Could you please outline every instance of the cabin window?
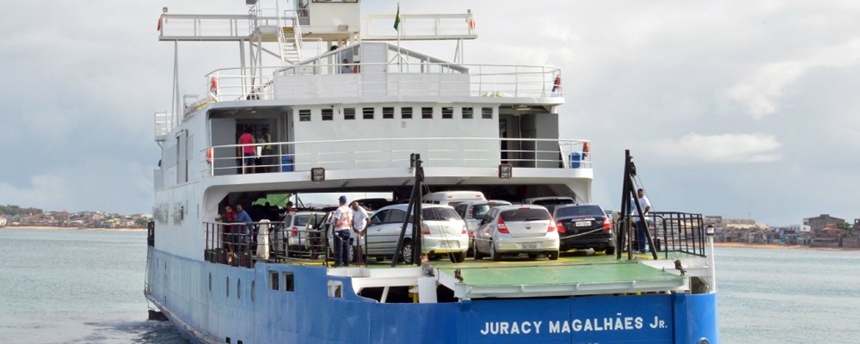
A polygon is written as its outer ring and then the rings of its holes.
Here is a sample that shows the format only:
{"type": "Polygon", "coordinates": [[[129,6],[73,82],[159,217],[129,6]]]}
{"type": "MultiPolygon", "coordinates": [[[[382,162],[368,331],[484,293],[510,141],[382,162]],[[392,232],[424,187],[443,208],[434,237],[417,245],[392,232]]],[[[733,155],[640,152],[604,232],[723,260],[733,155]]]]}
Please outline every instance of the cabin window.
{"type": "Polygon", "coordinates": [[[471,107],[463,107],[461,111],[462,117],[464,119],[472,119],[473,117],[473,108],[471,107]]]}
{"type": "Polygon", "coordinates": [[[383,107],[382,109],[382,113],[383,119],[393,119],[394,117],[394,108],[392,107],[383,107]]]}
{"type": "Polygon", "coordinates": [[[343,109],[344,115],[344,119],[347,120],[354,120],[355,118],[355,108],[345,108],[343,109]]]}
{"type": "Polygon", "coordinates": [[[328,287],[328,296],[334,298],[343,298],[343,285],[341,281],[334,280],[330,280],[327,285],[328,287]]]}
{"type": "Polygon", "coordinates": [[[278,290],[279,288],[279,275],[277,271],[270,271],[269,273],[270,289],[273,290],[278,290]]]}
{"type": "Polygon", "coordinates": [[[370,107],[366,107],[362,109],[363,115],[363,119],[374,119],[374,108],[370,107]]]}
{"type": "Polygon", "coordinates": [[[289,292],[293,292],[294,290],[294,274],[291,272],[284,272],[283,275],[284,276],[285,290],[289,292]]]}
{"type": "Polygon", "coordinates": [[[241,279],[237,279],[237,284],[236,293],[237,299],[241,299],[241,279]]]}
{"type": "Polygon", "coordinates": [[[401,119],[412,119],[413,109],[414,108],[408,107],[402,107],[401,110],[401,119]]]}
{"type": "Polygon", "coordinates": [[[442,107],[442,118],[445,119],[452,119],[453,117],[453,107],[442,107]]]}
{"type": "Polygon", "coordinates": [[[483,107],[482,110],[482,119],[493,119],[493,108],[487,107],[483,107]]]}
{"type": "Polygon", "coordinates": [[[229,277],[226,277],[226,296],[229,297],[230,291],[230,282],[229,277]]]}
{"type": "Polygon", "coordinates": [[[305,110],[299,110],[299,119],[301,122],[310,121],[311,121],[311,110],[307,109],[305,110]]]}
{"type": "Polygon", "coordinates": [[[250,292],[252,302],[255,302],[256,291],[255,284],[255,280],[252,280],[250,292]]]}
{"type": "Polygon", "coordinates": [[[333,119],[333,109],[329,108],[330,109],[323,109],[321,110],[322,118],[323,121],[332,121],[333,119]]]}
{"type": "Polygon", "coordinates": [[[422,107],[421,109],[422,115],[422,119],[432,119],[433,117],[433,108],[431,107],[422,107]]]}

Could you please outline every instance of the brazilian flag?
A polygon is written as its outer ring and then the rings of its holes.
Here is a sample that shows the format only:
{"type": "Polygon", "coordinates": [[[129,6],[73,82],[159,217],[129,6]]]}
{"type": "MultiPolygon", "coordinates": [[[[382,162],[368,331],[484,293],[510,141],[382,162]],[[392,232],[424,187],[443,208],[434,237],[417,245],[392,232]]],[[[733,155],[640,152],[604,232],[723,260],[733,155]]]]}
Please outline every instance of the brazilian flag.
{"type": "Polygon", "coordinates": [[[394,24],[393,26],[395,30],[399,31],[399,27],[401,20],[400,12],[399,7],[399,2],[398,4],[397,10],[396,14],[394,24]]]}

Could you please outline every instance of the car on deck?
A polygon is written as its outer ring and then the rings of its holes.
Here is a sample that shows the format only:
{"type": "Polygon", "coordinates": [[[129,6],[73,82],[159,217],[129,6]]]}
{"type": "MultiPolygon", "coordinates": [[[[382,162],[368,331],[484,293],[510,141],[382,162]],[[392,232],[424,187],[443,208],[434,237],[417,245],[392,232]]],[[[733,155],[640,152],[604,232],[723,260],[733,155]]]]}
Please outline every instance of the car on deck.
{"type": "Polygon", "coordinates": [[[476,201],[470,201],[459,203],[455,208],[455,210],[465,222],[467,226],[467,230],[470,238],[469,247],[469,253],[471,254],[474,243],[473,240],[474,232],[478,227],[482,219],[491,208],[512,204],[510,202],[502,200],[478,200],[476,201]]]}
{"type": "Polygon", "coordinates": [[[496,261],[501,260],[502,255],[526,253],[531,258],[537,258],[539,254],[546,254],[551,261],[559,258],[559,234],[556,228],[556,224],[549,212],[545,207],[538,205],[511,205],[493,208],[484,216],[478,228],[475,232],[473,254],[476,260],[480,260],[485,256],[489,256],[496,261]]]}
{"type": "MultiPolygon", "coordinates": [[[[428,204],[422,204],[422,252],[438,257],[447,256],[454,262],[461,262],[465,260],[469,239],[465,223],[452,207],[444,205],[428,204]]],[[[393,257],[397,249],[398,243],[404,220],[407,215],[408,204],[395,204],[378,209],[371,217],[371,223],[367,228],[366,243],[367,243],[365,255],[379,259],[393,257]]],[[[408,263],[412,263],[412,221],[410,220],[407,226],[400,254],[401,259],[408,263]]]]}
{"type": "Polygon", "coordinates": [[[562,252],[572,249],[592,249],[596,252],[604,252],[608,254],[613,254],[616,248],[612,223],[610,218],[600,206],[592,204],[578,204],[576,205],[565,205],[556,207],[554,212],[556,223],[560,238],[560,248],[562,252]]]}

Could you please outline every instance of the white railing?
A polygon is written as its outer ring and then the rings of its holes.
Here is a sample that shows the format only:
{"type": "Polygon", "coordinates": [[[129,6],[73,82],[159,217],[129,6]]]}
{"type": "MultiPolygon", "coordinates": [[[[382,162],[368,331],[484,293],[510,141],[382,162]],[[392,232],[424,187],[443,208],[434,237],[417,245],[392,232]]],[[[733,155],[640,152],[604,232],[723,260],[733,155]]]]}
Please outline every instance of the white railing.
{"type": "MultiPolygon", "coordinates": [[[[246,173],[262,173],[308,171],[314,167],[324,167],[328,169],[364,169],[408,167],[410,153],[420,153],[425,167],[487,167],[496,168],[501,163],[510,163],[513,167],[528,168],[576,169],[591,169],[591,155],[585,147],[589,141],[573,139],[463,138],[428,138],[357,139],[292,142],[275,142],[268,144],[257,144],[259,157],[253,169],[247,169],[246,173]]],[[[208,175],[225,175],[242,173],[241,145],[223,145],[204,148],[200,156],[207,156],[210,149],[212,158],[209,167],[208,175]]]]}
{"type": "MultiPolygon", "coordinates": [[[[386,64],[361,63],[359,73],[340,73],[345,65],[351,70],[354,64],[306,63],[298,66],[282,67],[262,67],[262,71],[252,68],[224,68],[208,73],[202,81],[212,101],[346,97],[359,97],[371,95],[406,96],[453,96],[551,98],[562,97],[561,90],[553,88],[555,78],[560,72],[560,68],[547,66],[501,65],[458,65],[446,63],[386,64]],[[365,78],[362,73],[370,74],[375,67],[381,77],[365,78]],[[217,79],[217,87],[214,92],[210,89],[212,76],[217,79]]],[[[188,110],[207,101],[203,99],[193,104],[186,104],[188,110]]]]}
{"type": "MultiPolygon", "coordinates": [[[[270,26],[277,27],[280,19],[278,16],[264,16],[251,14],[247,15],[196,15],[166,14],[161,17],[162,25],[159,35],[160,40],[201,41],[247,38],[259,27],[270,26]]],[[[257,14],[261,12],[251,12],[257,14]]]]}
{"type": "MultiPolygon", "coordinates": [[[[471,39],[478,38],[475,29],[469,25],[471,14],[464,13],[462,14],[401,14],[401,21],[399,27],[400,39],[405,40],[428,40],[451,39],[471,39]]],[[[364,29],[361,37],[363,41],[374,40],[383,40],[392,41],[397,39],[398,32],[392,27],[395,19],[395,14],[382,14],[378,15],[364,15],[364,29]]]]}
{"type": "Polygon", "coordinates": [[[172,115],[166,112],[158,112],[154,114],[154,122],[155,136],[156,138],[163,137],[170,133],[172,129],[172,115]]]}

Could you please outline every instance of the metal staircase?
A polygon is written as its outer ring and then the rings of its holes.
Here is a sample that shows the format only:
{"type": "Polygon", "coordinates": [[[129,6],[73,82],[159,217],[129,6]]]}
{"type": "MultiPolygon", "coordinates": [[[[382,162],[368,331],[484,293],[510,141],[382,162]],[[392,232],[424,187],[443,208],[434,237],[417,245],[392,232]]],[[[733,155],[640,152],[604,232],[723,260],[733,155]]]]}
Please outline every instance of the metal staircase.
{"type": "Polygon", "coordinates": [[[299,24],[298,18],[294,17],[288,18],[287,17],[281,18],[279,16],[278,23],[279,21],[278,40],[281,60],[283,64],[295,64],[302,60],[301,54],[302,42],[301,26],[299,24]],[[290,21],[292,25],[288,26],[284,25],[286,21],[290,21]]]}

